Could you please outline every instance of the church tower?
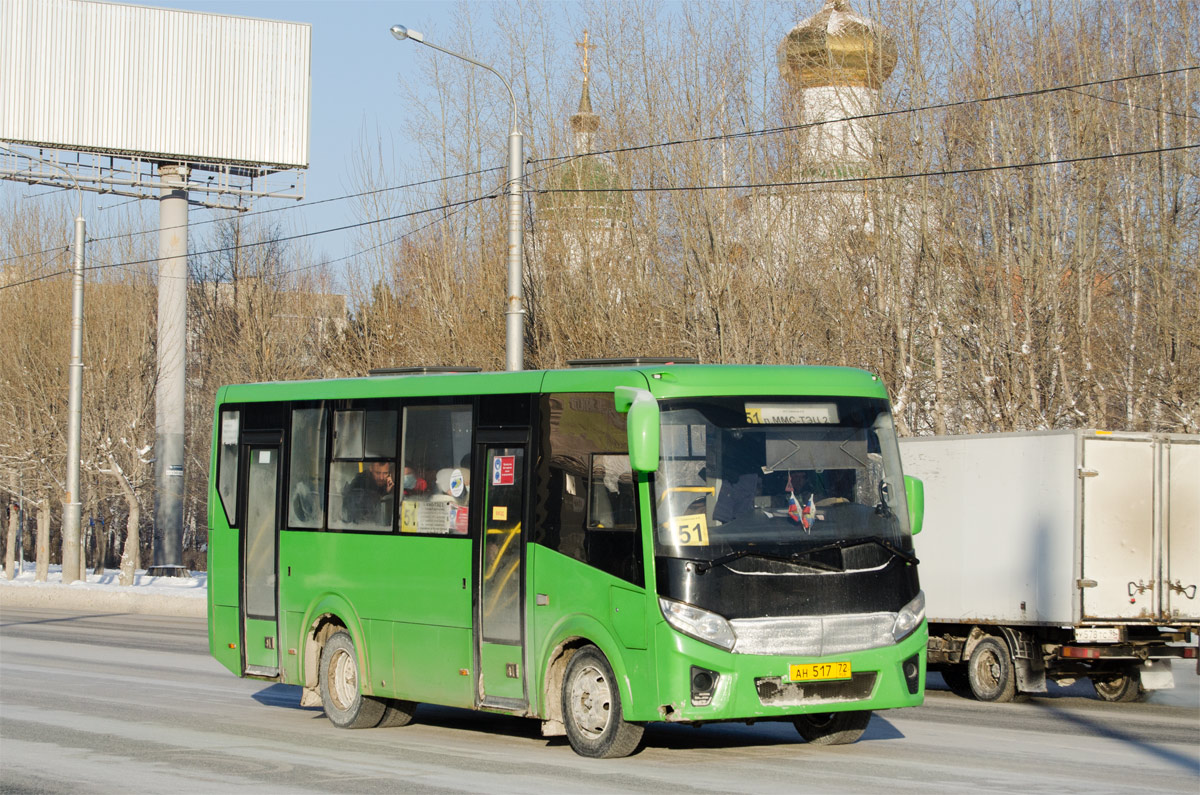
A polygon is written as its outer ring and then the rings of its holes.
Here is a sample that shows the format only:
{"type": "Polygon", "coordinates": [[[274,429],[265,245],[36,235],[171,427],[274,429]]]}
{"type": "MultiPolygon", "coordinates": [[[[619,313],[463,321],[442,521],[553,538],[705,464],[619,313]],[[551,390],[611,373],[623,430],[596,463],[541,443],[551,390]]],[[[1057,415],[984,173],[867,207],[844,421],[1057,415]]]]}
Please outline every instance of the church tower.
{"type": "Polygon", "coordinates": [[[820,10],[787,33],[777,50],[779,69],[802,113],[801,121],[809,126],[801,154],[808,168],[825,176],[851,175],[864,172],[874,155],[876,120],[862,117],[877,113],[879,106],[879,89],[896,67],[897,49],[893,38],[874,21],[853,11],[848,0],[826,0],[820,10]]]}
{"type": "Polygon", "coordinates": [[[875,21],[855,12],[847,0],[825,0],[819,10],[786,33],[777,49],[777,64],[789,100],[784,107],[797,113],[784,121],[800,128],[779,138],[781,168],[774,175],[777,184],[753,191],[744,201],[739,244],[748,262],[757,263],[780,275],[788,272],[812,279],[834,267],[848,253],[861,262],[870,253],[881,232],[864,184],[853,179],[873,172],[879,125],[873,116],[880,108],[880,89],[897,65],[897,48],[891,35],[875,21]]]}
{"type": "Polygon", "coordinates": [[[624,194],[611,190],[621,186],[612,156],[598,152],[597,134],[601,126],[601,117],[593,111],[590,93],[590,50],[595,48],[584,30],[583,41],[575,43],[582,49],[582,88],[577,110],[569,119],[573,142],[573,156],[553,169],[547,182],[552,191],[543,195],[538,207],[539,238],[545,243],[557,243],[557,247],[542,245],[538,265],[546,273],[558,267],[573,271],[586,267],[611,267],[620,233],[627,228],[627,215],[624,194]],[[557,264],[546,260],[557,259],[557,264]]]}

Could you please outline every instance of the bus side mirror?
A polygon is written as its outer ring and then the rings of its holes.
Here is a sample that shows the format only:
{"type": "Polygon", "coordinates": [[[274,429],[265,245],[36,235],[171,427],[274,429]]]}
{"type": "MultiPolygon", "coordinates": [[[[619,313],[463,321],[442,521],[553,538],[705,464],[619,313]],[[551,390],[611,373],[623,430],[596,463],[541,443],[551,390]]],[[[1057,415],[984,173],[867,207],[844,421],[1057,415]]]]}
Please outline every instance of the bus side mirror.
{"type": "Polygon", "coordinates": [[[614,394],[616,411],[627,414],[627,428],[628,446],[631,469],[636,472],[652,472],[658,468],[660,440],[660,419],[658,402],[649,391],[632,387],[616,387],[614,394]]]}
{"type": "Polygon", "coordinates": [[[922,530],[924,509],[924,490],[923,481],[910,476],[905,476],[904,480],[911,532],[914,536],[922,530]]]}

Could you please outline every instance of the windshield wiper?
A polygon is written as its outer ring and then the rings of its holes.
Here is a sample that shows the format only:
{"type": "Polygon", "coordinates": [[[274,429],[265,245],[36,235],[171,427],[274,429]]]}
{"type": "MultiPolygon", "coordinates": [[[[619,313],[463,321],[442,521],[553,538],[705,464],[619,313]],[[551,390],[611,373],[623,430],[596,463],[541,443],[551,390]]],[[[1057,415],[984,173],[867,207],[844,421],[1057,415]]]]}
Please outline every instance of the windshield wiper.
{"type": "Polygon", "coordinates": [[[868,536],[854,539],[845,539],[786,555],[778,555],[750,550],[738,550],[718,557],[710,561],[694,561],[697,574],[703,574],[714,568],[744,557],[755,557],[768,560],[810,567],[826,571],[843,572],[844,568],[808,559],[815,554],[836,549],[840,550],[865,544],[874,544],[886,550],[894,556],[914,565],[919,563],[918,558],[913,554],[902,549],[880,536],[868,536]]]}
{"type": "Polygon", "coordinates": [[[723,565],[741,558],[750,556],[768,560],[809,567],[827,571],[839,572],[843,569],[823,563],[801,559],[809,553],[794,553],[785,556],[749,550],[738,550],[708,561],[695,561],[697,574],[702,574],[717,566],[723,565]]]}
{"type": "Polygon", "coordinates": [[[794,557],[802,557],[833,549],[843,549],[868,543],[876,545],[907,562],[914,565],[920,563],[915,555],[897,547],[889,541],[879,536],[868,536],[860,538],[840,540],[832,543],[796,553],[794,557]]]}
{"type": "Polygon", "coordinates": [[[918,558],[912,553],[902,549],[896,546],[891,542],[884,538],[879,536],[869,536],[857,541],[873,543],[890,552],[895,556],[900,558],[910,564],[915,565],[919,564],[918,558]]]}

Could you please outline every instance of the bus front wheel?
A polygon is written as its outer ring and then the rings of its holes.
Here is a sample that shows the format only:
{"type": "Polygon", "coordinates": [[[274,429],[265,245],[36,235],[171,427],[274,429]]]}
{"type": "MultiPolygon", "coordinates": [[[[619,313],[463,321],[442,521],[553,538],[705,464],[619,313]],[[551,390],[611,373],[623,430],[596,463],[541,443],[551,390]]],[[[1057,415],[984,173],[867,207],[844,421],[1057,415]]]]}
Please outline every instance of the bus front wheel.
{"type": "Polygon", "coordinates": [[[352,638],[345,631],[339,631],[329,637],[321,653],[319,673],[319,685],[325,713],[329,720],[337,727],[348,729],[371,728],[377,726],[384,715],[386,705],[383,700],[363,695],[359,686],[360,678],[358,659],[352,638]]]}
{"type": "Polygon", "coordinates": [[[643,725],[624,721],[622,716],[619,690],[611,667],[602,653],[594,646],[589,645],[578,650],[569,661],[563,681],[562,692],[563,717],[566,733],[572,749],[581,756],[593,758],[617,758],[626,756],[634,751],[641,739],[644,729],[643,725]]]}
{"type": "Polygon", "coordinates": [[[816,713],[794,716],[793,722],[798,732],[807,743],[818,745],[837,745],[853,743],[861,737],[870,722],[872,712],[868,710],[827,713],[816,713]]]}

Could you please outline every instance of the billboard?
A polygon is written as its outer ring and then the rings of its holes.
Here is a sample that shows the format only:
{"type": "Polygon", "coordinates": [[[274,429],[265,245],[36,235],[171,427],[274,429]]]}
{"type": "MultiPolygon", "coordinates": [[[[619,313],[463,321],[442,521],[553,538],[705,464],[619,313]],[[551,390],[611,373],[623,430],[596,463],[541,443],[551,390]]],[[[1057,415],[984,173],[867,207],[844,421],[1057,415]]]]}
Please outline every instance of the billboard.
{"type": "Polygon", "coordinates": [[[286,169],[307,167],[311,92],[311,26],[305,24],[81,0],[3,0],[0,4],[0,140],[33,146],[175,162],[228,164],[286,169]]]}

